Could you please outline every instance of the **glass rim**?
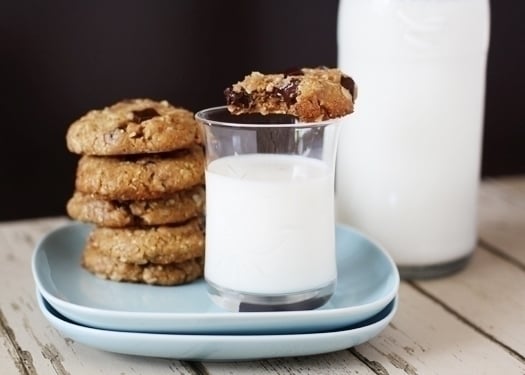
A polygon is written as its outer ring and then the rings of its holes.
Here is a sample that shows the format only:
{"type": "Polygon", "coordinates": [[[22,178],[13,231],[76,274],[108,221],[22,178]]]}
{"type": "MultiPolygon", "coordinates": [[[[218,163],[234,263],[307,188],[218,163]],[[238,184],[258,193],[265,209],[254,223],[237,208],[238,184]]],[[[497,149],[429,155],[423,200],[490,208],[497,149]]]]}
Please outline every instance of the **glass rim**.
{"type": "MultiPolygon", "coordinates": [[[[238,115],[234,115],[229,112],[226,105],[218,106],[206,108],[198,111],[195,115],[195,119],[200,122],[215,126],[229,127],[234,128],[259,128],[263,127],[272,128],[309,128],[332,125],[337,123],[346,116],[321,121],[307,122],[300,121],[292,116],[283,114],[267,115],[253,114],[257,116],[265,116],[286,117],[291,120],[292,119],[296,120],[292,122],[262,122],[258,123],[242,122],[232,122],[221,120],[216,120],[209,118],[208,114],[217,113],[222,113],[226,115],[230,115],[232,118],[238,115]]],[[[251,116],[251,114],[247,114],[245,115],[239,115],[244,117],[251,116]]]]}

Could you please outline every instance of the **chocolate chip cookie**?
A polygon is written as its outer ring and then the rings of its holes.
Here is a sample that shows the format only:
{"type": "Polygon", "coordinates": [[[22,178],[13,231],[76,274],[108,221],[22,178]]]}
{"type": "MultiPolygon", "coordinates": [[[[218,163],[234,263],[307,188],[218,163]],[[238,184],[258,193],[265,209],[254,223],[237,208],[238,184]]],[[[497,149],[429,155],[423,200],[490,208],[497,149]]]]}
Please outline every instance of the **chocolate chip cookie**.
{"type": "Polygon", "coordinates": [[[121,262],[101,252],[99,249],[88,244],[82,254],[82,265],[85,269],[99,277],[115,281],[121,281],[143,283],[159,285],[175,285],[187,283],[200,278],[203,274],[203,262],[202,258],[195,258],[186,260],[181,262],[165,264],[134,264],[121,262]]]}
{"type": "Polygon", "coordinates": [[[95,195],[75,192],[66,205],[67,212],[71,218],[85,222],[93,223],[99,226],[112,227],[147,226],[180,223],[203,214],[205,198],[205,191],[202,184],[192,188],[180,191],[164,198],[157,199],[128,201],[122,200],[107,200],[95,195]]]}
{"type": "Polygon", "coordinates": [[[234,114],[252,113],[269,114],[285,114],[294,116],[304,122],[322,121],[344,116],[353,112],[357,91],[355,83],[353,79],[339,70],[320,67],[318,68],[304,68],[281,74],[263,74],[259,72],[253,72],[242,80],[225,89],[224,93],[229,111],[234,114]]]}
{"type": "Polygon", "coordinates": [[[125,200],[140,200],[161,198],[185,189],[193,187],[204,182],[204,153],[202,147],[198,145],[194,145],[189,148],[168,153],[144,155],[109,156],[97,156],[85,155],[80,158],[77,167],[75,183],[76,190],[86,194],[96,194],[106,199],[125,200]]]}
{"type": "Polygon", "coordinates": [[[101,253],[121,262],[137,264],[144,264],[148,263],[163,264],[186,261],[190,259],[204,256],[204,234],[202,228],[202,221],[198,219],[193,219],[188,222],[180,225],[169,225],[146,227],[135,227],[119,228],[97,227],[92,230],[87,240],[88,246],[97,248],[101,253]]]}
{"type": "Polygon", "coordinates": [[[174,107],[167,101],[155,101],[151,99],[140,98],[121,101],[103,109],[92,110],[71,124],[66,134],[66,141],[68,149],[73,153],[89,155],[114,155],[167,152],[188,147],[199,137],[197,124],[192,113],[186,109],[174,107]]]}

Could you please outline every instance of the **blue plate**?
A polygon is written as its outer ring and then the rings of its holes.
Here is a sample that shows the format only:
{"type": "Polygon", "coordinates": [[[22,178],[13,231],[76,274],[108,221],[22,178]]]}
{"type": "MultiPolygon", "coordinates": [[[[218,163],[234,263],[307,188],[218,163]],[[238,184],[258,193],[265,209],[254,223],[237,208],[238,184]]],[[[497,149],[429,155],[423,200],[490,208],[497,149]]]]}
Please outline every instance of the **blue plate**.
{"type": "Polygon", "coordinates": [[[380,333],[394,317],[398,304],[398,298],[394,299],[376,314],[360,323],[344,327],[339,330],[327,332],[298,334],[268,335],[206,335],[147,333],[130,332],[96,329],[77,324],[63,316],[50,305],[37,290],[37,298],[40,309],[48,321],[65,337],[72,339],[76,342],[102,350],[115,353],[186,360],[217,361],[252,360],[267,358],[312,355],[331,352],[344,349],[364,343],[380,333]]]}
{"type": "Polygon", "coordinates": [[[336,291],[327,304],[317,310],[278,312],[258,312],[242,313],[225,311],[215,305],[208,296],[204,279],[185,285],[170,287],[118,282],[98,278],[81,267],[80,260],[86,238],[92,226],[73,222],[55,230],[43,237],[36,247],[32,260],[32,269],[37,289],[54,309],[67,318],[89,327],[124,331],[193,334],[271,334],[319,332],[338,329],[364,320],[380,312],[398,295],[399,275],[392,258],[378,245],[350,227],[338,226],[336,232],[338,275],[336,291]]]}

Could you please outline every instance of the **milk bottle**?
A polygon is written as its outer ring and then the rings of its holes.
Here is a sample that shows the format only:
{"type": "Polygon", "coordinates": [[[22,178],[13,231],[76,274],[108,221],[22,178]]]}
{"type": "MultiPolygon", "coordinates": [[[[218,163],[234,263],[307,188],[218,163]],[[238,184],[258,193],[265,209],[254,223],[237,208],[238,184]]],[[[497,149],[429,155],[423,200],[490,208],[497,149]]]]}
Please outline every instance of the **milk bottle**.
{"type": "Polygon", "coordinates": [[[355,226],[380,242],[389,250],[404,278],[433,277],[456,271],[465,265],[476,244],[476,211],[480,161],[485,85],[486,63],[489,40],[489,0],[341,0],[338,17],[338,62],[341,69],[352,73],[360,89],[355,114],[342,128],[339,141],[336,171],[336,209],[338,221],[355,226]]]}

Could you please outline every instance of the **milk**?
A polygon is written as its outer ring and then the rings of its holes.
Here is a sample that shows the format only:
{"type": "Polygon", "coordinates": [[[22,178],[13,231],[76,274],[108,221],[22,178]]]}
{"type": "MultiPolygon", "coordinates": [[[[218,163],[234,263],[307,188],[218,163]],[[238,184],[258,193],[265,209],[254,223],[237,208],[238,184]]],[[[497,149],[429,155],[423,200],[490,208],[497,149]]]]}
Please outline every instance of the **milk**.
{"type": "Polygon", "coordinates": [[[342,0],[340,4],[338,29],[339,67],[353,76],[359,88],[355,113],[342,128],[339,142],[336,171],[336,204],[337,220],[357,227],[383,244],[399,266],[417,267],[443,264],[466,257],[474,249],[476,241],[476,213],[481,147],[486,65],[489,31],[489,15],[488,0],[342,0]]]}
{"type": "Polygon", "coordinates": [[[278,294],[298,292],[321,287],[333,282],[336,278],[333,188],[333,172],[321,161],[304,157],[270,154],[248,154],[220,158],[211,162],[206,171],[207,214],[205,279],[220,287],[245,293],[278,294]]]}

